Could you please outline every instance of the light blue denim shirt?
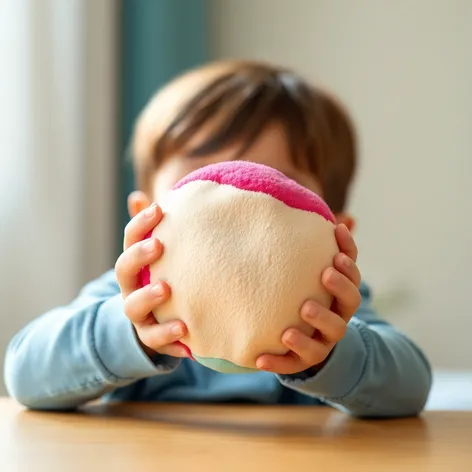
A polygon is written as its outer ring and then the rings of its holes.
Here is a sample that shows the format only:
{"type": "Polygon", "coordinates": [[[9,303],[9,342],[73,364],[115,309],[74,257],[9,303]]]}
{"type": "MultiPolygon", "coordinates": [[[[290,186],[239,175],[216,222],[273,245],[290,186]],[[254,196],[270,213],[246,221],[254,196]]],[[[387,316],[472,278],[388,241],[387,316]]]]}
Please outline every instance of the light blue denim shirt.
{"type": "Polygon", "coordinates": [[[327,363],[317,373],[280,376],[265,372],[238,374],[224,374],[210,370],[189,359],[182,360],[160,355],[149,359],[138,344],[133,327],[124,314],[123,303],[114,273],[110,271],[84,287],[79,295],[70,305],[57,308],[41,316],[22,329],[11,341],[7,350],[4,373],[8,391],[17,401],[30,408],[59,410],[74,408],[90,400],[101,397],[105,400],[193,402],[250,402],[262,404],[301,404],[308,405],[327,404],[360,417],[392,417],[416,415],[424,408],[431,386],[431,370],[428,361],[411,340],[378,317],[371,307],[369,290],[366,285],[361,286],[362,304],[349,324],[345,337],[337,344],[327,363]]]}

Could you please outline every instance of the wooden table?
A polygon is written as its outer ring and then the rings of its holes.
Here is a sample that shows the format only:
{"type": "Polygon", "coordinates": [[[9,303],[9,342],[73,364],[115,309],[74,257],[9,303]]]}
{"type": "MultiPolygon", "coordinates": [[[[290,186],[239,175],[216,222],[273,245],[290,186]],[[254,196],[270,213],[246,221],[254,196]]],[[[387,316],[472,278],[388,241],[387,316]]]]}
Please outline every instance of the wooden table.
{"type": "Polygon", "coordinates": [[[80,413],[68,414],[41,413],[26,411],[9,399],[0,399],[0,472],[91,472],[204,471],[229,472],[316,471],[379,472],[400,471],[453,472],[472,471],[472,412],[446,411],[427,411],[421,418],[400,420],[368,421],[355,420],[340,412],[326,408],[177,405],[151,404],[91,405],[80,413]]]}

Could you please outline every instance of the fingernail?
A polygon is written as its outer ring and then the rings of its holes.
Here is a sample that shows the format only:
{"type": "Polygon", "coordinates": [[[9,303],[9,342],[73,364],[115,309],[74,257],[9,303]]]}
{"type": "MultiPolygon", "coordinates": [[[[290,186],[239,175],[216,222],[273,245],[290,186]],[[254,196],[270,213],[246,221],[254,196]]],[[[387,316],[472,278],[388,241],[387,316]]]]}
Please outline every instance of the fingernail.
{"type": "Polygon", "coordinates": [[[340,276],[340,274],[335,270],[331,270],[329,275],[328,280],[333,283],[335,283],[339,280],[340,276]]]}
{"type": "Polygon", "coordinates": [[[156,244],[156,240],[154,239],[150,239],[144,242],[142,247],[144,252],[149,253],[153,252],[155,250],[156,244]]]}
{"type": "Polygon", "coordinates": [[[183,327],[179,324],[176,324],[172,326],[171,329],[172,334],[176,335],[177,336],[182,336],[184,333],[183,327]]]}
{"type": "Polygon", "coordinates": [[[312,302],[308,303],[307,303],[304,310],[304,315],[308,318],[312,319],[316,317],[318,313],[318,308],[316,304],[312,302]]]}
{"type": "Polygon", "coordinates": [[[164,294],[164,288],[161,283],[157,283],[151,287],[151,291],[154,296],[158,297],[162,297],[164,294]]]}
{"type": "Polygon", "coordinates": [[[297,333],[293,331],[290,331],[286,333],[284,337],[284,342],[287,344],[291,345],[295,344],[297,337],[297,333]]]}
{"type": "Polygon", "coordinates": [[[144,213],[146,217],[150,218],[150,217],[154,216],[154,215],[156,211],[156,205],[154,202],[151,206],[146,209],[144,213]]]}
{"type": "Polygon", "coordinates": [[[256,366],[261,370],[269,370],[270,368],[269,364],[262,362],[256,362],[256,366]]]}

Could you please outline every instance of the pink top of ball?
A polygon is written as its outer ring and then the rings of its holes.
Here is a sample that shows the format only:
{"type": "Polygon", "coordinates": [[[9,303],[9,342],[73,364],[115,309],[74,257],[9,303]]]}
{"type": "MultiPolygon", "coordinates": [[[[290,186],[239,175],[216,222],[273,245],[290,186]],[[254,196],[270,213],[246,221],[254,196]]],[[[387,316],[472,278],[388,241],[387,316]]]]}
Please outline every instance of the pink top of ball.
{"type": "Polygon", "coordinates": [[[285,176],[284,174],[268,166],[244,161],[230,161],[209,165],[199,169],[189,174],[177,183],[173,189],[177,189],[192,181],[212,181],[219,184],[232,186],[242,190],[265,193],[277,199],[290,207],[318,214],[334,224],[335,218],[328,206],[318,195],[285,176]]]}

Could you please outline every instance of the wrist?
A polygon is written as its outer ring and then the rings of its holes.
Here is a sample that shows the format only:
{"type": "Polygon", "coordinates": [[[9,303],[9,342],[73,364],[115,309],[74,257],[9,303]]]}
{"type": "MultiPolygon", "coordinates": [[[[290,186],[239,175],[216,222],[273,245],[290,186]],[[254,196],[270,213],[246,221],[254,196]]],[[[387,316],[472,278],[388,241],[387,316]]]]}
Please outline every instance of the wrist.
{"type": "Polygon", "coordinates": [[[93,327],[93,344],[98,358],[106,373],[115,377],[118,382],[136,380],[156,374],[156,366],[146,354],[140,345],[139,340],[133,325],[124,312],[121,294],[117,294],[100,305],[99,314],[93,327]]]}

